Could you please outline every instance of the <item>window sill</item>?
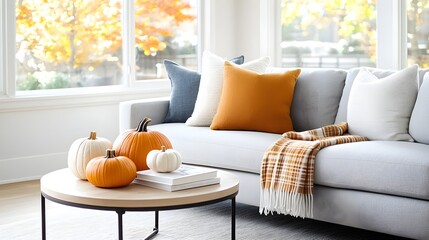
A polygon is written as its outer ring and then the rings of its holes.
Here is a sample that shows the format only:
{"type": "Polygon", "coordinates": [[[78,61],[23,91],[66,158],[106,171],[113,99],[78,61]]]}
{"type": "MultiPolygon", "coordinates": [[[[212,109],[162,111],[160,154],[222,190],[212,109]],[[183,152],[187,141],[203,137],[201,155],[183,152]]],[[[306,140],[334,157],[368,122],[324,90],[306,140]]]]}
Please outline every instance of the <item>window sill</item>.
{"type": "Polygon", "coordinates": [[[67,89],[55,90],[46,90],[22,92],[12,97],[0,97],[0,113],[7,112],[32,111],[36,110],[57,109],[90,106],[115,104],[123,101],[147,98],[164,97],[170,95],[170,82],[167,80],[147,80],[131,87],[119,86],[113,86],[86,88],[67,89]]]}

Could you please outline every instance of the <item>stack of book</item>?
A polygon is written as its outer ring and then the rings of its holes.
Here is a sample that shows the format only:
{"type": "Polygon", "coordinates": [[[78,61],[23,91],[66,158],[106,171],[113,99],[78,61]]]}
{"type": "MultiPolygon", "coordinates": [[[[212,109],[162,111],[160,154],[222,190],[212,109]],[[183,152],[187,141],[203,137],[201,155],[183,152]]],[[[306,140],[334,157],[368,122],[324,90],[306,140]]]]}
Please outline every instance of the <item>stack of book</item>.
{"type": "Polygon", "coordinates": [[[135,178],[134,183],[167,191],[175,191],[205,186],[212,185],[220,183],[220,179],[217,175],[217,170],[213,169],[194,166],[186,165],[182,165],[180,168],[172,172],[166,173],[161,173],[149,170],[138,171],[136,179],[135,178]]]}

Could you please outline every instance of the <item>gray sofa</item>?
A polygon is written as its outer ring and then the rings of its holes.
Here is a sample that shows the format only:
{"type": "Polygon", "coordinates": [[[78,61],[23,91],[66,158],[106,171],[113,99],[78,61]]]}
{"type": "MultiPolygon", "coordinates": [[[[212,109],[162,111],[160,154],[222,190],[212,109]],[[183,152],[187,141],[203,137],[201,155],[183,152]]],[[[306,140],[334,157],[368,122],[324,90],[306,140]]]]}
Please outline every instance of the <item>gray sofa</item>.
{"type": "MultiPolygon", "coordinates": [[[[429,145],[423,143],[399,141],[368,141],[333,146],[323,149],[318,153],[315,165],[314,219],[416,239],[429,239],[429,145]]],[[[183,161],[187,163],[224,169],[232,172],[240,178],[240,191],[236,201],[255,206],[259,206],[260,181],[259,176],[261,161],[265,150],[281,136],[277,134],[247,131],[228,131],[212,130],[208,127],[190,127],[182,123],[162,123],[168,111],[169,102],[166,98],[124,102],[120,104],[120,131],[136,127],[139,121],[146,116],[152,118],[152,124],[149,128],[164,133],[183,157],[183,161]]],[[[347,71],[336,69],[303,69],[297,81],[291,111],[295,131],[303,131],[347,120],[347,101],[351,86],[359,70],[358,68],[347,71]]],[[[371,69],[375,76],[382,77],[392,74],[392,71],[371,69]]],[[[415,124],[420,124],[409,128],[425,127],[427,119],[414,119],[415,124]]],[[[427,70],[419,70],[420,85],[427,70]]],[[[418,101],[424,105],[424,99],[428,100],[425,105],[429,105],[429,97],[419,97],[418,101]]],[[[271,68],[272,72],[282,71],[285,69],[271,68]]],[[[426,134],[427,130],[420,131],[417,129],[418,134],[426,134]]]]}

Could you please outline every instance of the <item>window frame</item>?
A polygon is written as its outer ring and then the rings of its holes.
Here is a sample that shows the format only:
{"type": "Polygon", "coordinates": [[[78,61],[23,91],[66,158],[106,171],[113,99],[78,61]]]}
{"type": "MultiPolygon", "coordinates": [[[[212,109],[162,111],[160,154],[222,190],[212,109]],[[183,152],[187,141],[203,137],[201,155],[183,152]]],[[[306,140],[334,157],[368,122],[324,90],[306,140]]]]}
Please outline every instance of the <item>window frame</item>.
{"type": "MultiPolygon", "coordinates": [[[[170,83],[168,79],[157,79],[140,81],[136,80],[135,71],[135,49],[134,32],[135,26],[134,5],[134,1],[122,0],[122,7],[123,13],[121,17],[122,23],[123,45],[122,81],[121,85],[59,89],[20,91],[16,91],[15,85],[15,59],[16,31],[15,0],[9,1],[0,2],[0,58],[0,101],[11,103],[18,100],[19,104],[14,104],[18,106],[27,101],[29,105],[35,97],[48,100],[53,97],[57,98],[62,96],[66,99],[88,97],[88,101],[98,95],[103,95],[107,93],[112,93],[114,97],[118,92],[131,92],[131,95],[136,94],[136,90],[149,96],[169,95],[170,83]]],[[[199,4],[197,0],[197,19],[199,39],[199,43],[203,43],[204,41],[199,22],[203,17],[203,4],[199,4]]],[[[200,52],[203,44],[198,44],[197,54],[198,62],[200,64],[200,52]]],[[[0,112],[6,107],[0,107],[0,112]]],[[[209,34],[205,31],[204,34],[209,34]]],[[[11,108],[8,105],[7,109],[11,108]]]]}
{"type": "Polygon", "coordinates": [[[281,66],[281,52],[277,49],[280,47],[281,39],[281,0],[277,0],[267,1],[262,0],[260,3],[261,29],[260,38],[260,42],[261,56],[269,56],[271,60],[273,66],[281,66]],[[276,27],[269,27],[274,26],[276,27]]]}
{"type": "MultiPolygon", "coordinates": [[[[376,28],[377,34],[376,50],[377,58],[376,64],[377,68],[381,68],[397,70],[407,67],[407,29],[406,0],[399,0],[395,1],[389,0],[378,0],[376,9],[377,13],[376,26],[383,26],[383,28],[376,28]],[[393,51],[390,49],[398,49],[398,51],[393,51]]],[[[281,39],[281,0],[274,0],[270,1],[260,1],[261,5],[260,9],[261,23],[261,34],[260,43],[261,55],[268,55],[272,60],[273,66],[280,66],[281,58],[278,50],[281,39]]]]}
{"type": "MultiPolygon", "coordinates": [[[[4,63],[6,59],[5,58],[5,54],[3,53],[5,45],[4,36],[5,36],[4,31],[5,33],[5,20],[4,13],[5,5],[5,1],[1,1],[0,4],[0,63],[4,63]]],[[[3,79],[5,79],[5,75],[4,68],[3,64],[0,64],[0,95],[3,95],[4,93],[5,85],[3,79]]]]}
{"type": "Polygon", "coordinates": [[[12,8],[15,10],[15,1],[2,1],[0,9],[1,19],[1,29],[0,33],[2,33],[0,37],[1,46],[0,55],[0,59],[2,60],[2,64],[0,64],[1,76],[0,82],[3,87],[0,93],[3,96],[7,96],[11,97],[15,96],[15,58],[15,34],[16,30],[15,25],[15,11],[11,11],[9,10],[12,8]],[[10,61],[12,57],[14,61],[10,61]],[[12,84],[11,79],[14,79],[12,84]]]}
{"type": "MultiPolygon", "coordinates": [[[[4,7],[4,2],[6,1],[2,1],[1,3],[0,1],[0,63],[6,62],[5,61],[3,50],[5,45],[4,42],[4,37],[2,37],[6,34],[2,34],[5,32],[4,28],[5,30],[4,7]]],[[[3,64],[0,64],[0,95],[3,95],[4,93],[4,80],[3,82],[4,77],[5,77],[3,64]]]]}
{"type": "Polygon", "coordinates": [[[387,0],[377,0],[377,15],[376,26],[391,26],[390,28],[386,27],[381,28],[377,28],[377,67],[380,68],[399,70],[407,67],[407,23],[406,0],[399,0],[395,1],[387,0]],[[398,49],[398,51],[392,51],[392,49],[398,49]]]}

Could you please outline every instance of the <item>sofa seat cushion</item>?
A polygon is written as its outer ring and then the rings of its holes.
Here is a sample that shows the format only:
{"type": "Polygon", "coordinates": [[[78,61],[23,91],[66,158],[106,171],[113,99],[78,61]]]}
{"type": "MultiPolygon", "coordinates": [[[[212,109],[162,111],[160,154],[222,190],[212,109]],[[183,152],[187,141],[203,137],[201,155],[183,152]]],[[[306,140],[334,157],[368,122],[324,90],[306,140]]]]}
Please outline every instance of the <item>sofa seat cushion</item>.
{"type": "MultiPolygon", "coordinates": [[[[429,145],[411,142],[395,141],[368,141],[330,146],[321,150],[318,154],[315,161],[315,184],[338,188],[352,189],[424,199],[429,201],[429,145]]],[[[156,130],[161,132],[169,138],[174,148],[180,152],[185,163],[242,171],[259,174],[264,151],[282,135],[249,131],[218,131],[211,130],[207,127],[189,127],[182,123],[169,123],[149,126],[149,130],[156,130]]]]}
{"type": "Polygon", "coordinates": [[[202,165],[235,170],[250,172],[259,174],[264,151],[282,135],[262,132],[244,131],[234,131],[212,130],[207,127],[191,127],[181,123],[169,123],[150,126],[147,129],[161,132],[168,137],[174,148],[181,153],[183,162],[191,164],[202,165]]]}
{"type": "Polygon", "coordinates": [[[369,141],[331,146],[323,149],[318,153],[315,163],[315,183],[321,185],[332,187],[361,190],[396,195],[424,199],[429,201],[429,145],[409,142],[389,141],[369,141]]]}

